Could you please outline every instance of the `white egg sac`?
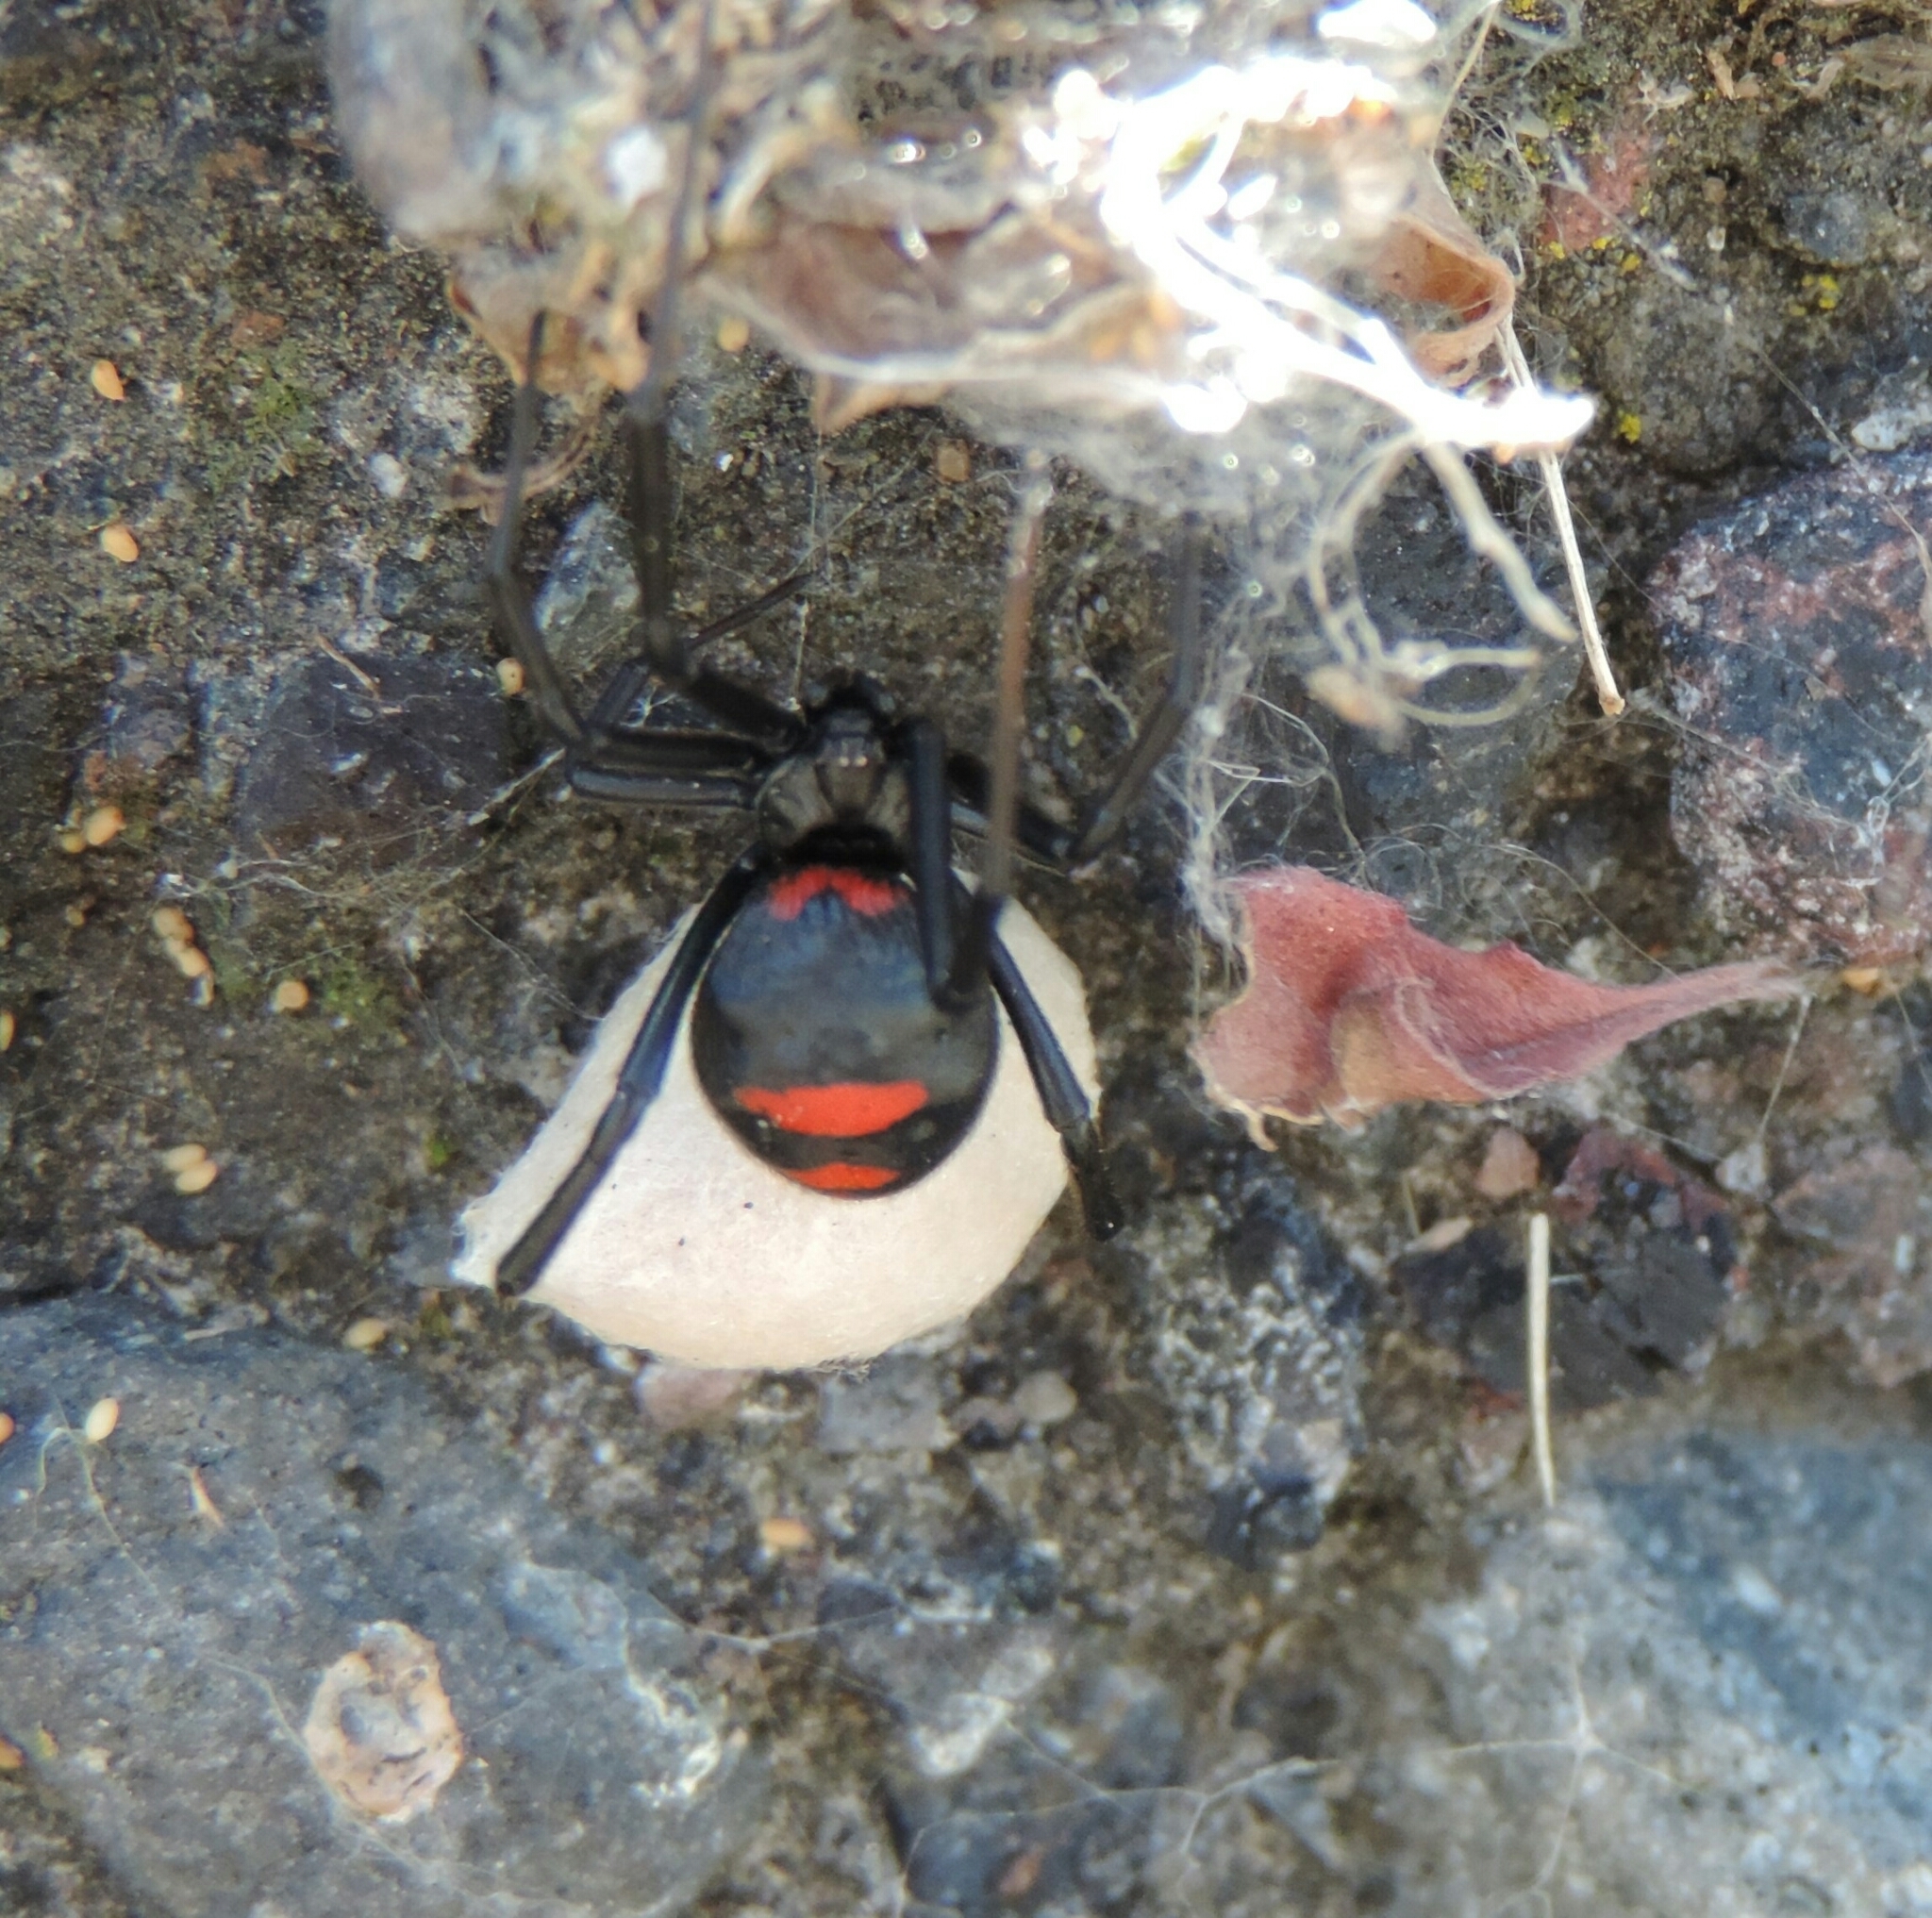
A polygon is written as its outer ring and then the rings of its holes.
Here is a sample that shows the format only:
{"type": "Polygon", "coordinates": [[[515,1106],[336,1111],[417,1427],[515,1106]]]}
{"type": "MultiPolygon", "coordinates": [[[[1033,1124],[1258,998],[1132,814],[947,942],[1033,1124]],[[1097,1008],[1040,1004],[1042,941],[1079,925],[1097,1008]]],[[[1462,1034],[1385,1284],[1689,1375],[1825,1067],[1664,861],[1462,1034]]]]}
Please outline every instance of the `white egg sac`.
{"type": "MultiPolygon", "coordinates": [[[[1067,1166],[1011,1026],[1001,1009],[996,1073],[976,1123],[954,1153],[913,1187],[884,1196],[851,1198],[814,1193],[758,1160],[715,1111],[695,1077],[688,1011],[658,1094],[555,1251],[528,1299],[561,1312],[602,1340],[701,1367],[792,1368],[866,1358],[971,1311],[1008,1276],[1066,1184],[1067,1166]]],[[[582,1154],[690,916],[604,1018],[565,1096],[521,1158],[458,1221],[463,1245],[451,1272],[461,1282],[493,1289],[498,1263],[582,1154]]],[[[1089,1095],[1097,1104],[1096,1058],[1079,973],[1023,908],[1008,903],[999,932],[1089,1095]]]]}

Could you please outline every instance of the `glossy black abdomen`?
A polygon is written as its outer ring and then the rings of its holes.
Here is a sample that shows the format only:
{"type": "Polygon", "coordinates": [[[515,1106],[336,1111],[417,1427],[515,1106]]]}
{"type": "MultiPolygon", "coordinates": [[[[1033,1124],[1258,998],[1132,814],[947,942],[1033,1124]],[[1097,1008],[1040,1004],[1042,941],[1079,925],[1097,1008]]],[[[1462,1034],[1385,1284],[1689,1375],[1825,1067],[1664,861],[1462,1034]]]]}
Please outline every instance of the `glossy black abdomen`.
{"type": "Polygon", "coordinates": [[[999,1032],[990,990],[961,1009],[940,1008],[927,991],[912,889],[900,877],[841,865],[811,864],[784,870],[751,896],[721,942],[697,990],[691,1030],[695,1070],[712,1104],[756,1155],[782,1174],[814,1190],[854,1198],[900,1191],[941,1163],[973,1126],[992,1079],[999,1032]]]}

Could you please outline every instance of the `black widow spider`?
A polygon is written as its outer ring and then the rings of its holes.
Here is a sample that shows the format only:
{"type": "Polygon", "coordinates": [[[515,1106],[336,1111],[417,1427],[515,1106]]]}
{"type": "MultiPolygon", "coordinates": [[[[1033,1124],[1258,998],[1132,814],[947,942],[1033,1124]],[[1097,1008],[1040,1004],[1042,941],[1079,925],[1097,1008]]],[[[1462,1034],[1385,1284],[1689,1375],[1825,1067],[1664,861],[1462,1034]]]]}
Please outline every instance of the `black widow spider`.
{"type": "Polygon", "coordinates": [[[1016,842],[1029,859],[1064,873],[1088,862],[1113,838],[1197,701],[1202,669],[1196,538],[1189,534],[1174,593],[1174,659],[1167,690],[1098,799],[1068,828],[1018,798],[1018,753],[1033,565],[1048,490],[1042,475],[1024,485],[1008,561],[997,714],[989,762],[949,750],[930,719],[900,717],[886,692],[856,675],[797,710],[694,659],[694,649],[789,602],[806,583],[797,575],[690,639],[674,625],[670,575],[672,499],[665,401],[675,357],[680,248],[673,242],[647,376],[628,397],[623,425],[643,646],[581,714],[544,643],[515,566],[524,484],[534,446],[543,316],[537,316],[514,408],[502,514],[489,550],[486,588],[498,634],[521,666],[538,716],[562,744],[565,778],[583,796],[630,806],[729,809],[752,815],[758,834],[696,910],[662,974],[604,1108],[575,1160],[494,1265],[499,1293],[529,1293],[658,1096],[689,1009],[692,1059],[709,1104],[756,1157],[791,1182],[840,1200],[903,1192],[939,1166],[971,1133],[995,1072],[999,1037],[992,998],[1004,1006],[1097,1239],[1117,1230],[1119,1212],[1090,1103],[1061,1043],[998,931],[1016,842]],[[714,726],[674,728],[635,720],[641,699],[656,686],[696,707],[714,726]],[[955,827],[981,837],[987,848],[976,891],[954,874],[951,842],[955,827]]]}

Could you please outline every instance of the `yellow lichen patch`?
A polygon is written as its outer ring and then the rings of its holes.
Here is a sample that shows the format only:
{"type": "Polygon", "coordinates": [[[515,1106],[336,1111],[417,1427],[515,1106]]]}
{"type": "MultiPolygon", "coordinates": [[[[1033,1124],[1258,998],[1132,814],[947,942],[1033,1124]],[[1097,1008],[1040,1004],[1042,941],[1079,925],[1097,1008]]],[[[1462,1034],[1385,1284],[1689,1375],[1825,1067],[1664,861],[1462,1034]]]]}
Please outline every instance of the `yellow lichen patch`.
{"type": "Polygon", "coordinates": [[[1616,429],[1619,435],[1629,443],[1636,444],[1641,439],[1642,425],[1640,416],[1633,411],[1624,410],[1617,415],[1616,429]]]}

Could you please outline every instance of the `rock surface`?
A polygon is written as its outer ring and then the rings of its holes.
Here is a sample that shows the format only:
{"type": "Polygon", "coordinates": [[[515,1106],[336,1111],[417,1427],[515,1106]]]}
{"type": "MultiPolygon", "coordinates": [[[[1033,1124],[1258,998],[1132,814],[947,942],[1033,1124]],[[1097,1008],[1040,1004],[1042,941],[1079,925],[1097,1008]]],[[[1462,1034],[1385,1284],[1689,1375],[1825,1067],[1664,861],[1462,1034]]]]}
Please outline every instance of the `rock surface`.
{"type": "Polygon", "coordinates": [[[357,1911],[406,1918],[495,1908],[609,1917],[678,1911],[757,1825],[766,1773],[689,1632],[651,1595],[648,1568],[556,1516],[456,1426],[407,1372],[269,1333],[229,1328],[206,1337],[125,1308],[43,1304],[0,1320],[0,1371],[17,1429],[0,1457],[0,1730],[24,1757],[27,1775],[105,1859],[140,1910],[196,1918],[357,1911]],[[90,1409],[111,1398],[119,1409],[112,1431],[94,1443],[90,1409]]]}
{"type": "MultiPolygon", "coordinates": [[[[310,0],[13,9],[0,16],[0,296],[11,358],[0,441],[9,572],[0,627],[0,1398],[8,1614],[0,1626],[0,1910],[63,1918],[211,1911],[218,1856],[279,1910],[555,1911],[625,1909],[688,1755],[743,1733],[660,1847],[695,1918],[1269,1918],[1421,1911],[1924,1910],[1910,1662],[1924,1663],[1922,1376],[1932,1366],[1932,997],[1905,967],[1803,1008],[1722,1011],[1637,1044],[1588,1080],[1490,1108],[1391,1109],[1354,1136],[1300,1127],[1265,1151],[1205,1108],[1184,1045],[1229,981],[1183,905],[1191,820],[1168,790],[1091,875],[1021,889],[1087,979],[1128,1232],[1096,1249],[1064,1210],[970,1324],[859,1375],[689,1379],[443,1286],[453,1219],[523,1148],[601,1012],[742,842],[743,823],[604,812],[562,797],[525,705],[497,690],[477,521],[442,504],[453,464],[501,461],[509,390],[449,309],[438,261],[391,245],[341,157],[310,0]],[[1599,1134],[1557,1221],[1559,1525],[1527,1507],[1518,1246],[1599,1134]],[[367,1716],[341,1777],[381,1780],[392,1755],[430,1803],[392,1826],[327,1798],[301,1738],[326,1672],[367,1716]],[[341,664],[454,701],[412,734],[341,664]],[[166,901],[211,964],[204,1004],[153,927],[166,901]],[[112,798],[125,829],[70,854],[69,817],[112,798]],[[165,1155],[198,1144],[213,1179],[183,1192],[165,1155]],[[1430,1304],[1409,1287],[1431,1249],[1451,1259],[1430,1304]],[[258,1831],[310,1844],[311,1882],[258,1831]],[[1573,1665],[1603,1748],[1578,1738],[1573,1665]],[[114,1432],[75,1437],[110,1394],[114,1432]]],[[[1738,809],[1674,706],[1674,682],[1739,697],[1732,638],[1698,650],[1640,589],[1694,532],[1740,591],[1760,524],[1856,588],[1874,555],[1900,563],[1838,614],[1905,675],[1911,572],[1837,447],[1898,487],[1924,465],[1932,180],[1915,98],[1857,9],[1762,10],[1728,47],[1702,13],[1667,1],[1591,12],[1573,45],[1499,12],[1444,159],[1453,191],[1491,233],[1523,235],[1522,337],[1546,375],[1605,396],[1569,475],[1631,712],[1608,727],[1555,675],[1504,726],[1378,742],[1342,732],[1284,672],[1225,736],[1226,842],[1240,858],[1307,859],[1397,894],[1432,937],[1494,942],[1611,984],[1757,956],[1784,937],[1841,959],[1840,881],[1872,877],[1857,717],[1825,676],[1744,733],[1837,766],[1790,832],[1822,909],[1806,919],[1756,840],[1752,897],[1706,884],[1738,809]],[[1707,822],[1671,798],[1678,763],[1710,783],[1707,822]]],[[[810,591],[706,656],[774,693],[863,670],[969,747],[986,739],[1013,461],[935,411],[899,408],[822,439],[791,368],[697,338],[675,400],[678,615],[695,631],[809,562],[810,591]]],[[[1170,533],[1062,466],[1045,532],[1028,693],[1030,794],[1071,809],[1101,780],[1167,674],[1170,533]]],[[[625,638],[608,536],[625,478],[608,418],[580,465],[534,503],[523,554],[586,688],[625,638]]],[[[1514,616],[1419,484],[1362,529],[1365,591],[1393,634],[1512,642],[1514,616]]],[[[1558,575],[1525,477],[1483,475],[1547,581],[1558,575]]],[[[1235,549],[1208,563],[1209,622],[1247,596],[1235,549]]],[[[1894,820],[1918,804],[1890,742],[1894,820]]]]}
{"type": "Polygon", "coordinates": [[[1726,923],[1752,927],[1797,959],[1877,965],[1915,959],[1932,939],[1932,804],[1925,799],[1925,764],[1932,748],[1932,575],[1917,527],[1932,487],[1932,461],[1909,452],[1800,478],[1696,529],[1676,547],[1652,581],[1684,744],[1672,793],[1675,834],[1726,923]]]}

